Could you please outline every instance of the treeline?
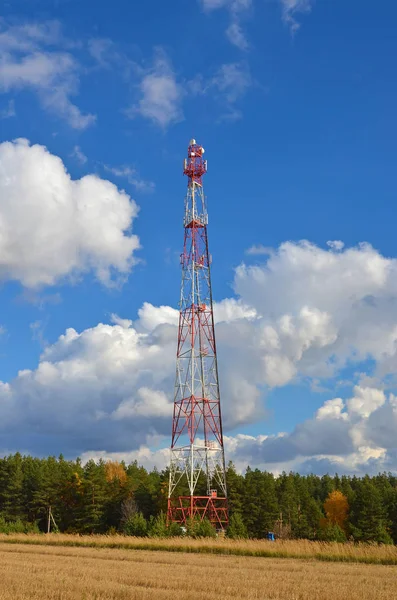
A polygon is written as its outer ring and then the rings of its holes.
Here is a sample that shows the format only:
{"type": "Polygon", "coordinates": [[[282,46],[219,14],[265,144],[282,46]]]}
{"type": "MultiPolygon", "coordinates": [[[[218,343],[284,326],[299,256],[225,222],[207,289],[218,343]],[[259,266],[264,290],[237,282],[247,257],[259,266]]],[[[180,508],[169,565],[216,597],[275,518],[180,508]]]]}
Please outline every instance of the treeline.
{"type": "MultiPolygon", "coordinates": [[[[68,462],[63,457],[42,459],[17,454],[0,459],[0,531],[47,531],[50,514],[51,530],[69,533],[111,533],[122,532],[133,535],[162,535],[180,533],[179,529],[166,529],[165,519],[167,500],[168,471],[147,470],[136,463],[129,464],[99,461],[90,461],[83,465],[79,459],[68,462]]],[[[347,540],[397,543],[397,476],[385,473],[372,477],[324,476],[289,474],[274,477],[271,473],[248,469],[242,476],[230,463],[227,469],[229,504],[231,518],[228,534],[233,537],[265,538],[270,530],[279,538],[299,538],[343,541],[347,540]]],[[[204,524],[189,533],[198,535],[211,535],[212,529],[204,524]]],[[[205,494],[205,481],[201,490],[205,494]]]]}

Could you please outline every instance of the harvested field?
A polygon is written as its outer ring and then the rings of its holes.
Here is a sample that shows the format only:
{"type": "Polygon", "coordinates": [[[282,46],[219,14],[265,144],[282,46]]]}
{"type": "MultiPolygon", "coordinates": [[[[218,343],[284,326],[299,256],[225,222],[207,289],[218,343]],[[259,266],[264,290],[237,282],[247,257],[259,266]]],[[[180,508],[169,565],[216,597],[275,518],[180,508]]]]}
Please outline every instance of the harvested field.
{"type": "Polygon", "coordinates": [[[156,599],[165,600],[252,599],[271,600],[389,600],[396,597],[397,577],[395,568],[391,566],[352,564],[293,559],[289,560],[234,556],[213,556],[206,554],[179,554],[159,551],[129,550],[95,548],[9,544],[0,543],[0,600],[120,600],[139,600],[156,599]],[[186,574],[195,575],[188,582],[186,574]]]}
{"type": "Polygon", "coordinates": [[[173,538],[169,539],[155,538],[138,538],[120,535],[108,536],[104,535],[32,534],[16,534],[4,535],[0,534],[0,542],[4,544],[18,544],[66,547],[77,547],[161,551],[185,553],[228,555],[270,558],[286,558],[315,559],[320,561],[347,562],[354,562],[370,564],[397,565],[397,547],[392,545],[314,542],[306,540],[298,540],[278,541],[274,543],[263,540],[232,540],[223,538],[211,539],[173,538]]]}

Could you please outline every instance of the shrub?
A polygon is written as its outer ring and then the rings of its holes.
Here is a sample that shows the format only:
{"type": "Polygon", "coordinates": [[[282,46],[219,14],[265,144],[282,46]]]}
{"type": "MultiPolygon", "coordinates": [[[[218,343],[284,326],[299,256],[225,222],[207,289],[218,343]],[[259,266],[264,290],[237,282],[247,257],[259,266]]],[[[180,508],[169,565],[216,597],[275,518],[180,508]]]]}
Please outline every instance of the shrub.
{"type": "Polygon", "coordinates": [[[151,517],[149,524],[149,535],[152,537],[168,537],[168,531],[166,517],[162,512],[155,518],[151,517]]]}
{"type": "Polygon", "coordinates": [[[16,519],[15,521],[9,521],[5,520],[3,516],[0,516],[0,533],[7,534],[22,533],[26,534],[31,533],[41,533],[36,523],[31,523],[25,522],[20,519],[16,519]]]}
{"type": "Polygon", "coordinates": [[[187,535],[193,538],[213,538],[217,536],[216,531],[214,527],[211,523],[207,518],[201,519],[198,517],[193,519],[190,519],[187,525],[187,535]]]}
{"type": "Polygon", "coordinates": [[[230,522],[227,531],[227,537],[234,539],[244,539],[248,538],[248,532],[240,513],[233,513],[230,519],[230,522]]]}
{"type": "Polygon", "coordinates": [[[148,530],[148,525],[146,520],[141,512],[138,512],[133,515],[124,523],[123,530],[126,535],[138,537],[143,537],[147,536],[148,530]]]}
{"type": "Polygon", "coordinates": [[[170,523],[168,527],[167,533],[167,537],[178,537],[183,535],[184,534],[184,530],[183,530],[181,525],[177,523],[170,523]]]}
{"type": "Polygon", "coordinates": [[[346,534],[340,526],[336,524],[328,524],[323,528],[319,531],[318,538],[323,541],[332,542],[330,541],[339,542],[346,542],[346,534]]]}

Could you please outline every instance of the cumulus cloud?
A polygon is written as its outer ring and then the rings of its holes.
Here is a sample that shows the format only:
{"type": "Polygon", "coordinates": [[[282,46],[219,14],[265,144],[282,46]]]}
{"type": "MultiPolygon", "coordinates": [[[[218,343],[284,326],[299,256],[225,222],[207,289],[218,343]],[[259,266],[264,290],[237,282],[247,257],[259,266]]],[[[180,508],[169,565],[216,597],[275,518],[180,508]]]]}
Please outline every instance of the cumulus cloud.
{"type": "MultiPolygon", "coordinates": [[[[234,284],[236,297],[224,299],[214,306],[227,456],[241,466],[249,464],[270,468],[276,472],[283,469],[361,471],[369,464],[373,469],[396,466],[397,401],[393,389],[393,377],[397,364],[397,314],[396,259],[386,258],[366,243],[352,248],[321,248],[307,242],[287,242],[253,266],[241,265],[236,269],[234,284]],[[268,436],[237,436],[231,434],[237,427],[259,421],[265,417],[264,399],[271,388],[297,381],[336,384],[336,377],[348,366],[355,384],[349,398],[333,394],[313,414],[290,431],[268,436]],[[370,362],[373,367],[372,377],[354,376],[352,366],[364,372],[370,362]]],[[[0,386],[0,431],[6,448],[11,448],[7,435],[17,431],[29,433],[32,448],[38,445],[36,433],[47,451],[57,451],[56,440],[64,437],[70,453],[84,452],[131,455],[138,452],[148,453],[148,460],[155,460],[154,438],[163,446],[169,437],[175,368],[178,310],[168,306],[154,306],[146,301],[134,321],[112,314],[112,325],[102,324],[79,333],[70,328],[55,344],[46,347],[35,370],[21,371],[15,379],[0,386]]],[[[165,457],[161,447],[158,456],[165,457]]]]}
{"type": "MultiPolygon", "coordinates": [[[[292,470],[304,473],[323,473],[356,474],[375,473],[385,470],[397,471],[395,440],[397,428],[397,402],[392,393],[387,398],[380,389],[365,387],[358,385],[354,389],[354,396],[345,401],[340,398],[331,399],[325,402],[310,419],[298,424],[290,433],[281,432],[275,435],[262,435],[254,436],[245,434],[225,435],[224,441],[227,460],[232,460],[239,470],[244,470],[247,466],[264,468],[277,474],[292,470]],[[372,405],[371,412],[359,414],[350,408],[358,398],[372,405]],[[381,406],[371,401],[373,397],[384,398],[381,406]],[[393,437],[382,437],[386,428],[393,437]]],[[[160,442],[149,436],[147,442],[142,444],[138,449],[124,452],[91,451],[84,454],[83,459],[96,458],[131,461],[137,459],[149,467],[163,468],[167,466],[169,458],[168,450],[163,447],[154,448],[160,442]]]]}
{"type": "Polygon", "coordinates": [[[394,456],[395,446],[397,407],[395,396],[391,393],[388,398],[381,389],[356,385],[354,389],[354,396],[345,401],[340,398],[328,400],[318,409],[313,417],[297,425],[291,433],[283,433],[267,436],[254,436],[240,435],[225,438],[229,456],[242,468],[248,464],[267,468],[277,473],[292,469],[302,472],[313,472],[322,473],[326,472],[353,473],[376,472],[387,467],[397,470],[397,463],[394,456]],[[388,445],[388,439],[381,435],[389,423],[394,434],[392,446],[388,445]],[[365,410],[356,410],[357,406],[364,406],[365,410]]]}
{"type": "Polygon", "coordinates": [[[172,123],[178,122],[183,119],[183,114],[181,105],[184,94],[182,86],[177,82],[175,73],[173,69],[170,61],[163,50],[158,49],[155,58],[153,66],[149,69],[142,72],[141,79],[139,86],[140,100],[126,112],[132,118],[138,114],[148,119],[160,127],[165,128],[172,123]]]}
{"type": "Polygon", "coordinates": [[[134,251],[139,248],[139,239],[129,232],[139,209],[125,192],[120,192],[115,185],[94,175],[87,175],[78,180],[72,180],[60,158],[53,155],[42,145],[30,145],[27,140],[21,139],[0,144],[0,196],[2,200],[0,208],[0,279],[16,280],[29,288],[54,284],[62,278],[75,276],[91,270],[104,285],[110,285],[119,277],[127,276],[134,262],[134,251]]]}
{"type": "Polygon", "coordinates": [[[68,52],[57,49],[62,41],[60,28],[58,22],[49,22],[41,24],[29,24],[14,26],[8,26],[5,20],[0,20],[0,93],[29,89],[37,94],[43,106],[64,118],[73,128],[83,129],[95,122],[95,116],[91,114],[84,114],[70,99],[78,93],[79,83],[80,66],[74,57],[68,52]]]}
{"type": "Polygon", "coordinates": [[[373,359],[382,375],[393,372],[396,365],[397,329],[397,308],[396,259],[385,258],[367,243],[341,251],[332,249],[325,250],[307,242],[296,243],[286,242],[263,263],[249,266],[242,264],[236,269],[234,289],[243,302],[252,307],[262,316],[253,326],[252,336],[256,334],[263,358],[277,374],[279,358],[281,372],[286,371],[283,383],[287,383],[286,364],[290,365],[289,372],[292,378],[295,373],[312,377],[331,377],[350,361],[358,363],[369,358],[373,359]]]}
{"type": "Polygon", "coordinates": [[[136,450],[122,452],[90,451],[82,453],[81,458],[83,464],[91,460],[119,461],[118,462],[124,461],[127,465],[135,461],[147,469],[152,469],[155,467],[158,469],[164,469],[169,466],[170,456],[170,452],[168,448],[163,448],[154,450],[143,444],[136,450]]]}
{"type": "Polygon", "coordinates": [[[80,333],[71,328],[55,343],[44,350],[38,367],[33,371],[21,371],[15,379],[0,388],[2,422],[1,435],[4,446],[8,446],[7,442],[9,434],[25,436],[25,446],[30,443],[37,453],[57,451],[64,447],[66,452],[76,454],[88,450],[126,451],[145,443],[150,432],[168,433],[170,426],[170,398],[166,398],[162,389],[172,389],[170,375],[174,366],[174,353],[163,351],[168,347],[165,333],[140,334],[132,327],[128,328],[118,325],[101,324],[80,333]]]}
{"type": "MultiPolygon", "coordinates": [[[[10,448],[13,439],[17,445],[19,436],[24,439],[24,446],[35,452],[60,452],[62,446],[64,453],[75,454],[83,452],[130,452],[144,445],[155,436],[169,436],[171,428],[178,312],[170,307],[155,307],[145,302],[139,312],[139,318],[133,323],[116,315],[112,316],[113,325],[101,324],[80,333],[70,328],[54,344],[45,346],[37,369],[20,371],[14,380],[0,385],[0,434],[3,447],[10,448]]],[[[229,384],[225,376],[224,405],[227,415],[225,422],[228,427],[251,420],[256,400],[260,401],[257,389],[249,389],[247,380],[237,374],[229,384]],[[236,405],[236,411],[229,409],[236,405]]],[[[220,329],[229,327],[225,322],[219,322],[220,329]]],[[[229,323],[232,318],[230,306],[227,312],[229,323]]],[[[236,317],[243,310],[236,307],[236,317]]]]}

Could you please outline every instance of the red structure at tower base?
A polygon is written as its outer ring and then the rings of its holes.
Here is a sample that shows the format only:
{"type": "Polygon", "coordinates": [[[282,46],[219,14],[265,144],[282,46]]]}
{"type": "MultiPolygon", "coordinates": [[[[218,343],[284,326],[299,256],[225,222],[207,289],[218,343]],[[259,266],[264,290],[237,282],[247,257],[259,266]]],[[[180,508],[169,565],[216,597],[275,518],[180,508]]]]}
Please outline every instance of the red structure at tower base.
{"type": "Polygon", "coordinates": [[[190,519],[208,519],[216,529],[225,529],[228,523],[228,517],[227,498],[214,496],[180,496],[169,500],[168,507],[168,520],[185,526],[190,519]]]}

